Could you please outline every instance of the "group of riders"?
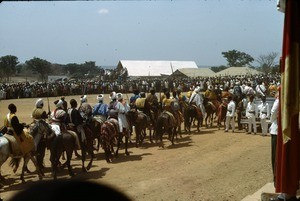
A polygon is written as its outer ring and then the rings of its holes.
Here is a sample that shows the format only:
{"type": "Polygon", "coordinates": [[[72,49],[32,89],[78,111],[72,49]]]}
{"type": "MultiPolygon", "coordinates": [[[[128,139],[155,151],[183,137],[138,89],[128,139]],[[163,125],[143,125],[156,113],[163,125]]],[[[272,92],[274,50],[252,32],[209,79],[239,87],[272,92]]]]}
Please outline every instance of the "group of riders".
{"type": "MultiPolygon", "coordinates": [[[[81,146],[92,143],[93,150],[100,149],[96,147],[96,139],[101,142],[101,138],[97,138],[98,133],[92,134],[92,141],[87,139],[91,138],[86,132],[93,130],[94,122],[101,124],[113,118],[118,124],[116,127],[118,134],[131,138],[134,129],[131,123],[128,119],[127,112],[132,111],[138,113],[142,113],[147,116],[148,128],[155,131],[157,123],[158,117],[162,113],[169,116],[172,122],[175,122],[178,129],[177,132],[181,133],[181,125],[184,121],[184,127],[186,122],[186,108],[190,106],[194,108],[198,116],[203,118],[208,115],[207,104],[213,110],[218,118],[218,123],[221,123],[219,118],[224,118],[226,114],[221,117],[219,109],[223,107],[228,114],[232,108],[231,100],[235,102],[234,107],[236,107],[237,113],[242,111],[241,101],[247,94],[250,98],[256,90],[248,90],[248,94],[242,93],[241,88],[237,90],[227,87],[222,90],[211,85],[209,85],[206,90],[198,86],[192,89],[184,95],[180,88],[173,91],[165,89],[159,94],[152,88],[148,94],[135,89],[132,96],[124,98],[122,93],[111,92],[109,96],[111,102],[105,103],[104,98],[104,94],[97,95],[97,104],[93,105],[89,104],[87,99],[87,95],[82,95],[80,99],[80,106],[74,98],[69,101],[70,107],[63,96],[58,100],[54,101],[55,109],[51,112],[48,106],[48,113],[44,108],[44,101],[40,98],[36,100],[35,107],[32,112],[32,122],[30,126],[20,122],[16,114],[18,108],[12,103],[8,105],[9,113],[5,116],[4,125],[0,133],[16,137],[15,138],[20,147],[20,154],[27,154],[41,139],[35,139],[29,134],[35,130],[35,125],[39,125],[40,123],[47,124],[52,132],[52,136],[59,136],[63,134],[68,134],[74,137],[76,141],[76,145],[75,150],[81,149],[81,146]]],[[[239,113],[238,115],[238,125],[239,123],[239,113]]]]}

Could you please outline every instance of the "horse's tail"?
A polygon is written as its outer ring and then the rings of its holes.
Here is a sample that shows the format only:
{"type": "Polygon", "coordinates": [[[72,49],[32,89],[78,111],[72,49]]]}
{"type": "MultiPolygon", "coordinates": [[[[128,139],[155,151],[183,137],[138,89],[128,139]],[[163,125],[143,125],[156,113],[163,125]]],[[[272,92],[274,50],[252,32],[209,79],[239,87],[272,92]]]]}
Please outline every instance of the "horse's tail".
{"type": "Polygon", "coordinates": [[[19,166],[21,161],[21,157],[19,158],[11,158],[10,163],[9,161],[9,166],[13,168],[14,172],[16,172],[19,166]]]}

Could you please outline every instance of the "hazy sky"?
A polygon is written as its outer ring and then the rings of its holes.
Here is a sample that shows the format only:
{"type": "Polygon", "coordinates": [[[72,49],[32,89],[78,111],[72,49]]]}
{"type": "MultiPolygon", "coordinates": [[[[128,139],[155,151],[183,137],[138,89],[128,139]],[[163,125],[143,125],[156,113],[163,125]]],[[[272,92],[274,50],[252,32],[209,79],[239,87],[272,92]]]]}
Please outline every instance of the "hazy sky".
{"type": "Polygon", "coordinates": [[[254,58],[273,52],[281,53],[283,25],[284,14],[276,10],[276,0],[202,0],[194,1],[175,0],[171,1],[99,1],[11,2],[0,2],[0,56],[11,55],[17,56],[22,64],[35,56],[53,63],[65,64],[70,63],[83,63],[87,61],[96,61],[97,66],[117,65],[119,60],[173,60],[194,61],[200,66],[211,66],[226,65],[226,61],[221,52],[234,49],[248,53],[254,58]]]}

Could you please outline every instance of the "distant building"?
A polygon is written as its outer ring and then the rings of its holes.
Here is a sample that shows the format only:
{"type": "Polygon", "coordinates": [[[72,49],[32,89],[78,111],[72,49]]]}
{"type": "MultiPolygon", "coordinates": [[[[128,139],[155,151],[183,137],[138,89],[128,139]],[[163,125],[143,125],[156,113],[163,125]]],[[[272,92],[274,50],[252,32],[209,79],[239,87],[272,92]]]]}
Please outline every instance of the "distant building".
{"type": "Polygon", "coordinates": [[[214,77],[216,73],[209,68],[181,68],[183,69],[178,69],[167,78],[189,78],[206,77],[214,77]]]}
{"type": "Polygon", "coordinates": [[[228,68],[216,73],[216,76],[230,76],[247,75],[252,75],[263,74],[262,72],[258,71],[255,69],[247,67],[232,67],[228,68]]]}
{"type": "Polygon", "coordinates": [[[198,67],[194,61],[148,61],[126,60],[120,60],[117,66],[117,71],[121,72],[125,69],[127,69],[128,77],[132,77],[130,78],[137,77],[155,77],[168,76],[175,72],[176,70],[186,68],[192,69],[191,68],[197,69],[198,67]]]}
{"type": "Polygon", "coordinates": [[[50,82],[63,81],[68,79],[68,76],[48,76],[48,82],[50,82]]]}

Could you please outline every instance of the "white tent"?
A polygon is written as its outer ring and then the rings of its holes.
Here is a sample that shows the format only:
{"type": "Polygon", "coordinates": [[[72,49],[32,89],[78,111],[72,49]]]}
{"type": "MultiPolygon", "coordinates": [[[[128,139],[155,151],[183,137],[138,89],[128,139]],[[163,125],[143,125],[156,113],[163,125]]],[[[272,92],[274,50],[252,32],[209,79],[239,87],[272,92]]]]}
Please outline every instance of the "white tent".
{"type": "Polygon", "coordinates": [[[191,78],[202,77],[214,77],[216,73],[209,68],[183,68],[175,71],[171,76],[174,77],[187,77],[191,78]]]}
{"type": "Polygon", "coordinates": [[[228,76],[245,75],[250,75],[263,74],[263,73],[252,68],[246,67],[231,67],[214,74],[217,76],[228,76]]]}
{"type": "Polygon", "coordinates": [[[128,73],[129,78],[130,77],[135,76],[152,76],[150,77],[165,75],[170,75],[178,69],[187,68],[193,68],[197,69],[198,67],[194,61],[147,61],[127,60],[120,60],[118,64],[117,69],[120,70],[126,68],[128,73]]]}

